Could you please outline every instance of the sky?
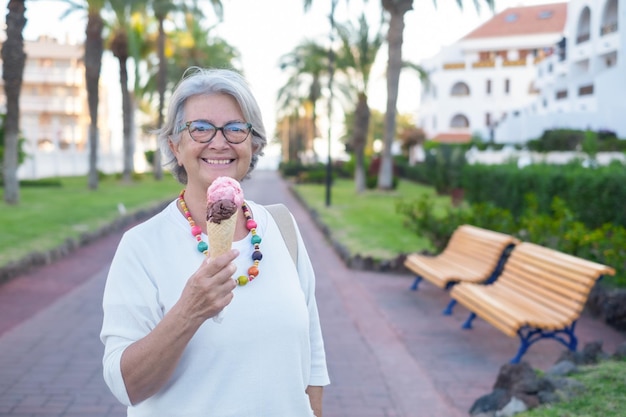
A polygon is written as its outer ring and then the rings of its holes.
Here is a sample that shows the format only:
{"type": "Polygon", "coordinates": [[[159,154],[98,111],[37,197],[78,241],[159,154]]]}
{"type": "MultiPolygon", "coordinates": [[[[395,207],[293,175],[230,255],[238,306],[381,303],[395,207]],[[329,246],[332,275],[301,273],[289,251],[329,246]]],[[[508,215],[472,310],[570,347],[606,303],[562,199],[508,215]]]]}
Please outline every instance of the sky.
{"type": "MultiPolygon", "coordinates": [[[[217,26],[215,33],[225,39],[240,51],[244,71],[262,108],[264,121],[269,133],[274,129],[277,91],[285,83],[286,75],[278,67],[279,57],[293,50],[304,39],[327,40],[330,27],[328,18],[331,0],[314,0],[312,8],[305,15],[302,0],[222,0],[224,7],[224,21],[217,26]]],[[[472,0],[464,0],[464,10],[460,10],[455,0],[436,0],[437,8],[433,0],[414,0],[414,9],[406,13],[403,52],[403,59],[416,63],[437,54],[444,46],[452,44],[490,18],[492,14],[483,1],[480,13],[476,11],[472,0]]],[[[67,8],[67,4],[61,1],[39,0],[26,1],[27,24],[24,30],[25,39],[34,40],[41,35],[50,35],[62,40],[78,43],[83,42],[86,19],[84,14],[77,12],[61,21],[60,16],[67,8]]],[[[335,21],[345,23],[351,16],[353,21],[365,10],[371,26],[377,24],[381,11],[381,1],[339,0],[335,21]]],[[[370,91],[370,106],[381,111],[385,111],[386,93],[385,70],[388,50],[382,48],[372,71],[370,91]]],[[[417,76],[406,71],[401,74],[398,107],[399,112],[417,114],[419,107],[419,82],[417,76]]],[[[559,0],[496,0],[496,13],[509,7],[551,3],[559,0]]],[[[108,81],[119,82],[115,62],[107,61],[103,69],[103,78],[108,81]]],[[[117,89],[111,93],[111,100],[116,100],[117,89]]],[[[213,15],[210,7],[206,15],[213,15]]]]}

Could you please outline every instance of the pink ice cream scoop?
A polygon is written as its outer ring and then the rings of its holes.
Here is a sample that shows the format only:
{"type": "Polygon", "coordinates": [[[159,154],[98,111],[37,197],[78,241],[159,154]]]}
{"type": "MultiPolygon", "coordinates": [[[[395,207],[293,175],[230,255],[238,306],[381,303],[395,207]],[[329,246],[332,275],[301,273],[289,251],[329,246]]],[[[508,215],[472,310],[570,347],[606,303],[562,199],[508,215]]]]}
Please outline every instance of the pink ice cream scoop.
{"type": "Polygon", "coordinates": [[[215,179],[208,188],[207,193],[207,203],[209,205],[220,200],[231,200],[237,207],[241,206],[244,201],[244,195],[239,182],[232,178],[223,176],[215,179]]]}

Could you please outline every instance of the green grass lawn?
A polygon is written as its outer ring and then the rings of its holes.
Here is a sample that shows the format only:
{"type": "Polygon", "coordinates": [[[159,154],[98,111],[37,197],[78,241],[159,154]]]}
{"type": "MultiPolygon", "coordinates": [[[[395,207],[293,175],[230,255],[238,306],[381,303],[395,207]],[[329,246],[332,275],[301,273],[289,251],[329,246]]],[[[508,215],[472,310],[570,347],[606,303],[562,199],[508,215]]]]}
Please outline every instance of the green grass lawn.
{"type": "MultiPolygon", "coordinates": [[[[159,183],[148,175],[139,177],[134,183],[124,183],[111,175],[101,180],[97,191],[88,190],[86,177],[59,178],[60,186],[21,186],[20,191],[20,205],[10,206],[3,202],[0,217],[0,266],[19,259],[34,251],[47,251],[57,247],[69,238],[75,238],[86,232],[95,231],[122,216],[118,208],[121,204],[129,213],[142,209],[150,208],[161,202],[175,198],[182,187],[168,174],[159,183]]],[[[398,188],[390,192],[369,190],[357,196],[352,181],[341,179],[333,183],[331,207],[325,207],[325,185],[301,184],[295,186],[296,191],[306,203],[318,213],[321,219],[332,231],[333,238],[341,243],[354,255],[370,256],[377,260],[391,259],[399,254],[433,248],[428,240],[417,235],[405,227],[402,216],[396,212],[396,203],[401,200],[412,200],[423,194],[430,194],[443,206],[449,205],[449,198],[436,196],[431,188],[400,180],[398,188]]]]}
{"type": "Polygon", "coordinates": [[[626,405],[626,361],[604,361],[597,365],[580,367],[580,372],[571,376],[585,385],[585,391],[569,401],[541,407],[524,413],[520,413],[518,417],[621,417],[625,415],[626,405]]]}
{"type": "Polygon", "coordinates": [[[88,190],[86,177],[60,178],[60,186],[24,186],[20,188],[20,203],[16,206],[11,206],[2,201],[0,212],[0,267],[19,259],[31,252],[51,250],[63,243],[66,239],[78,237],[85,232],[97,230],[122,216],[119,208],[121,204],[128,213],[152,207],[161,202],[175,198],[182,187],[171,175],[165,173],[163,181],[156,181],[150,176],[146,175],[131,183],[124,183],[112,176],[101,180],[97,191],[88,190]]]}
{"type": "Polygon", "coordinates": [[[437,196],[432,188],[407,181],[400,181],[396,190],[385,192],[374,190],[368,190],[360,194],[356,193],[353,180],[339,179],[334,181],[331,191],[331,204],[327,208],[325,204],[325,186],[316,184],[298,184],[294,186],[295,190],[308,206],[317,212],[321,220],[329,229],[334,240],[342,243],[354,255],[370,256],[377,260],[395,258],[398,254],[433,249],[430,241],[407,229],[404,223],[404,217],[396,212],[397,201],[412,201],[424,194],[431,195],[442,208],[450,205],[450,198],[437,196]]]}

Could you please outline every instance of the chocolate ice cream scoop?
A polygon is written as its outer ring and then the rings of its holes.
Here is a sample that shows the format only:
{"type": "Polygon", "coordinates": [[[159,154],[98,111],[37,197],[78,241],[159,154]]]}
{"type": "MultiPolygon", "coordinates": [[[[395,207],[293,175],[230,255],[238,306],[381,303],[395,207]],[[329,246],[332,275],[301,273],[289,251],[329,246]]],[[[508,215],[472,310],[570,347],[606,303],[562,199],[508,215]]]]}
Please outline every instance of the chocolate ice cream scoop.
{"type": "Polygon", "coordinates": [[[224,220],[229,219],[237,210],[237,205],[233,201],[226,199],[221,199],[209,205],[207,212],[207,221],[214,223],[219,224],[224,220]]]}

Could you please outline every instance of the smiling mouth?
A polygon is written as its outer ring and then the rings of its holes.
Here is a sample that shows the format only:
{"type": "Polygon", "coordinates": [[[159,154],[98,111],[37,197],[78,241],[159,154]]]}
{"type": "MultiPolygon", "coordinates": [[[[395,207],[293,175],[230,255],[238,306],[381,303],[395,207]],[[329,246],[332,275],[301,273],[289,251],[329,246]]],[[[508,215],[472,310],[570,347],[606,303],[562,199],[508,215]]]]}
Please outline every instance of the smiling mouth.
{"type": "Polygon", "coordinates": [[[202,158],[203,161],[211,165],[226,165],[231,163],[235,160],[233,159],[210,159],[202,158]]]}

